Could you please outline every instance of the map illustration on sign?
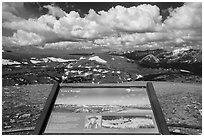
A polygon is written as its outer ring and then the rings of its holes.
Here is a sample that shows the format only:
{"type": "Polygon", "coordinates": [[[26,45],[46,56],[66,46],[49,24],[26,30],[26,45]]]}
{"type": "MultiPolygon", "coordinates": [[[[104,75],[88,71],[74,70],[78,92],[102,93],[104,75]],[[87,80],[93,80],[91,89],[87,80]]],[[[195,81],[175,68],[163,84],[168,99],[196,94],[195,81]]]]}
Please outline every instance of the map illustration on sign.
{"type": "Polygon", "coordinates": [[[153,113],[147,93],[145,88],[128,87],[120,88],[70,88],[65,88],[61,87],[52,111],[46,128],[44,133],[107,133],[149,133],[147,132],[158,134],[158,130],[153,113]]]}

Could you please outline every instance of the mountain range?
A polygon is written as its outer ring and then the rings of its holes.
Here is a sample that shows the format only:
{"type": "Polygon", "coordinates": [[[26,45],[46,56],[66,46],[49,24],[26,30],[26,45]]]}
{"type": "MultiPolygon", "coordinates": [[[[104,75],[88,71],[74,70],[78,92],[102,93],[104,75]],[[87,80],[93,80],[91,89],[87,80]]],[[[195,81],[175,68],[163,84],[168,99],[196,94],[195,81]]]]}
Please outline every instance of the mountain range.
{"type": "Polygon", "coordinates": [[[52,83],[55,81],[66,83],[82,82],[89,83],[119,83],[131,81],[168,81],[191,82],[201,82],[202,77],[202,51],[200,50],[188,48],[181,48],[172,51],[168,51],[161,49],[149,50],[137,51],[116,52],[88,53],[66,53],[64,52],[60,54],[52,53],[47,54],[43,53],[33,54],[22,52],[7,50],[2,50],[2,69],[3,67],[2,76],[3,86],[13,85],[36,84],[52,83]]]}

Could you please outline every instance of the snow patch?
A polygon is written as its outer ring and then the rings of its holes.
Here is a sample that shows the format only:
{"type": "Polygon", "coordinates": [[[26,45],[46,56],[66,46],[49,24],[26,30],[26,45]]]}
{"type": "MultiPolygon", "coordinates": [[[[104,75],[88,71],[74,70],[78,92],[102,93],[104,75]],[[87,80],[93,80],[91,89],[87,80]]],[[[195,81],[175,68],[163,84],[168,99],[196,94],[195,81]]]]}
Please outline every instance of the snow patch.
{"type": "Polygon", "coordinates": [[[91,66],[85,66],[85,68],[90,69],[93,67],[91,66]]]}
{"type": "Polygon", "coordinates": [[[79,60],[87,59],[85,57],[80,57],[79,60]]]}
{"type": "Polygon", "coordinates": [[[131,89],[129,88],[124,90],[128,91],[126,92],[131,92],[131,89]]]}
{"type": "Polygon", "coordinates": [[[46,63],[50,60],[47,58],[42,58],[42,60],[46,63]]]}
{"type": "Polygon", "coordinates": [[[127,78],[128,81],[132,80],[132,78],[127,78]]]}
{"type": "Polygon", "coordinates": [[[72,70],[69,72],[73,73],[77,73],[79,71],[75,70],[72,70]]]}
{"type": "Polygon", "coordinates": [[[68,62],[70,60],[66,60],[61,58],[50,57],[47,57],[48,59],[54,62],[68,62]]]}
{"type": "Polygon", "coordinates": [[[117,74],[120,74],[122,72],[118,71],[117,70],[117,74]]]}
{"type": "Polygon", "coordinates": [[[33,63],[34,64],[41,63],[43,61],[34,60],[30,60],[32,64],[33,63]]]}
{"type": "Polygon", "coordinates": [[[71,64],[68,64],[67,68],[72,68],[73,67],[73,63],[69,63],[71,64]]]}
{"type": "Polygon", "coordinates": [[[106,70],[101,73],[108,73],[110,71],[106,70]]]}
{"type": "Polygon", "coordinates": [[[28,62],[21,62],[24,64],[28,64],[28,62]]]}
{"type": "Polygon", "coordinates": [[[77,61],[77,59],[76,59],[70,59],[66,61],[73,62],[77,61]]]}
{"type": "Polygon", "coordinates": [[[187,70],[181,70],[183,69],[179,70],[182,72],[189,73],[191,72],[187,70]]]}
{"type": "Polygon", "coordinates": [[[14,65],[19,64],[17,65],[22,64],[20,62],[8,60],[9,59],[2,59],[2,64],[5,65],[12,65],[16,64],[14,65]]]}
{"type": "Polygon", "coordinates": [[[102,72],[104,70],[102,69],[98,69],[98,72],[102,72]]]}
{"type": "Polygon", "coordinates": [[[144,76],[140,75],[136,75],[136,79],[142,78],[144,76]]]}
{"type": "Polygon", "coordinates": [[[66,76],[62,76],[62,80],[65,80],[69,77],[66,76]]]}
{"type": "Polygon", "coordinates": [[[83,75],[86,76],[94,74],[91,72],[87,72],[83,75]]]}
{"type": "Polygon", "coordinates": [[[100,63],[106,63],[108,62],[102,59],[98,56],[92,56],[94,57],[90,57],[89,60],[94,60],[100,63]]]}
{"type": "Polygon", "coordinates": [[[189,50],[191,48],[189,47],[185,47],[181,48],[173,50],[172,54],[173,52],[173,56],[180,54],[181,54],[185,51],[189,50]]]}
{"type": "Polygon", "coordinates": [[[141,62],[145,61],[144,62],[157,63],[159,62],[159,59],[154,56],[155,55],[150,54],[148,55],[141,59],[143,60],[139,61],[141,62]]]}
{"type": "Polygon", "coordinates": [[[98,70],[94,68],[93,71],[95,72],[99,71],[98,70]]]}

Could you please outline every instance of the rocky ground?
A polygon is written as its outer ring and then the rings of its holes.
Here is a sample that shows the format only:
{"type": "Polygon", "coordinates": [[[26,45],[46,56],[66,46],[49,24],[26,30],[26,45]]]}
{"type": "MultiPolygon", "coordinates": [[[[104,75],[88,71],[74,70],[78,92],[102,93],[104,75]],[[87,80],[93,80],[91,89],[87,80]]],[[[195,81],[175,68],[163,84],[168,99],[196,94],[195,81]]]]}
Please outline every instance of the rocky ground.
{"type": "Polygon", "coordinates": [[[43,85],[35,85],[21,86],[17,86],[3,87],[2,90],[3,91],[2,98],[2,109],[3,121],[2,126],[3,134],[6,134],[10,132],[12,133],[14,130],[15,134],[31,134],[33,129],[34,129],[36,122],[43,108],[47,98],[50,92],[52,85],[45,84],[43,85]],[[18,132],[18,130],[27,130],[23,132],[18,132]]]}
{"type": "MultiPolygon", "coordinates": [[[[163,111],[165,116],[166,121],[170,131],[179,134],[202,134],[202,117],[201,113],[202,109],[202,85],[200,84],[179,83],[167,82],[153,82],[155,89],[163,111]]],[[[32,134],[38,118],[42,110],[52,87],[52,84],[35,84],[37,85],[16,86],[2,87],[2,115],[3,119],[2,124],[2,128],[3,134],[32,134]]]]}
{"type": "Polygon", "coordinates": [[[166,121],[170,131],[183,134],[201,134],[202,132],[202,88],[201,84],[192,84],[180,83],[154,82],[155,90],[157,94],[161,106],[165,116],[166,121]]]}

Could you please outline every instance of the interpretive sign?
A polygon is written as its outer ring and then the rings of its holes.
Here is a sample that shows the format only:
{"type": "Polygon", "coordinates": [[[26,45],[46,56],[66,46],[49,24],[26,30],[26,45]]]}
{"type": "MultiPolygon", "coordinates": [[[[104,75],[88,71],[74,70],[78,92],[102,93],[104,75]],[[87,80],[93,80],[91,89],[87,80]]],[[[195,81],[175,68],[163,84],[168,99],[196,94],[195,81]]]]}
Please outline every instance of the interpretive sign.
{"type": "Polygon", "coordinates": [[[160,106],[156,106],[158,101],[155,94],[151,82],[145,86],[123,85],[123,86],[115,84],[107,85],[90,85],[86,84],[80,85],[68,85],[70,84],[58,87],[56,84],[48,99],[44,111],[41,115],[41,119],[38,123],[36,127],[35,133],[38,134],[168,134],[168,131],[160,106]]]}

